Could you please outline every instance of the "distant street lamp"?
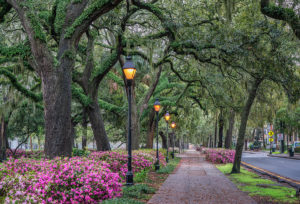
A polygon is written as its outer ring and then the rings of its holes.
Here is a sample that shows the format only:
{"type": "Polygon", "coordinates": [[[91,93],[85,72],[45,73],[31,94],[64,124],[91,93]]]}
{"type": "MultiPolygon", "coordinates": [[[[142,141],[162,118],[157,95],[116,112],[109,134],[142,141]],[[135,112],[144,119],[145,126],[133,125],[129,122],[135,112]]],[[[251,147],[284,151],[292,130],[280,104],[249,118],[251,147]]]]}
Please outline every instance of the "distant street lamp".
{"type": "Polygon", "coordinates": [[[174,130],[176,126],[176,124],[177,123],[173,122],[171,124],[173,139],[173,150],[172,154],[171,154],[173,159],[174,159],[175,153],[174,146],[175,148],[175,134],[174,130]]]}
{"type": "Polygon", "coordinates": [[[126,59],[126,61],[123,67],[123,72],[125,76],[126,80],[127,83],[126,83],[128,90],[128,138],[127,142],[128,154],[128,170],[126,174],[126,185],[133,185],[133,181],[132,162],[132,156],[131,137],[131,99],[132,95],[131,92],[132,86],[132,82],[135,76],[136,70],[132,61],[132,60],[131,56],[127,56],[126,59]]]}
{"type": "Polygon", "coordinates": [[[168,129],[168,124],[169,126],[168,122],[170,118],[170,115],[168,111],[167,111],[165,115],[164,114],[164,118],[166,122],[166,129],[167,141],[167,152],[166,161],[168,164],[169,158],[168,157],[168,153],[169,145],[168,144],[169,144],[168,129]]]}
{"type": "Polygon", "coordinates": [[[156,126],[157,130],[156,139],[156,158],[155,169],[156,171],[160,169],[159,162],[159,158],[158,143],[158,127],[159,115],[159,111],[161,107],[161,105],[158,99],[157,98],[154,104],[154,109],[156,113],[156,126]]]}

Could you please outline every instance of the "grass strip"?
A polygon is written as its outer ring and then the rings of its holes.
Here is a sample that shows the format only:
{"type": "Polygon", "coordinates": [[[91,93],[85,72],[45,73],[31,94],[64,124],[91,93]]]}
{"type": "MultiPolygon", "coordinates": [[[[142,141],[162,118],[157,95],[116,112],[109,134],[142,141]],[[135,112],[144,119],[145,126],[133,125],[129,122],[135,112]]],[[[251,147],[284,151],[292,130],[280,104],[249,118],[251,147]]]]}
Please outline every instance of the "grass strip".
{"type": "Polygon", "coordinates": [[[258,196],[268,198],[269,202],[290,203],[299,203],[299,199],[296,196],[296,191],[295,189],[283,186],[271,180],[262,178],[258,175],[243,168],[241,168],[241,173],[237,174],[230,174],[233,164],[229,163],[224,165],[216,165],[217,168],[223,173],[228,176],[231,181],[236,184],[237,187],[242,191],[247,192],[251,196],[258,196]]]}

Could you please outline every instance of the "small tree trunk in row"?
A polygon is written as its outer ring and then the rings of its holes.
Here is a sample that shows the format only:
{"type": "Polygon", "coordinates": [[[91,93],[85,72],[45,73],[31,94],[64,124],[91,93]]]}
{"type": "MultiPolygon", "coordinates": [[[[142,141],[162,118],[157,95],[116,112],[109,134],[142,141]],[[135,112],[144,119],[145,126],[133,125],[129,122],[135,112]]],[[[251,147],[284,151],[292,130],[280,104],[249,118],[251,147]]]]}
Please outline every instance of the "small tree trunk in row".
{"type": "Polygon", "coordinates": [[[233,109],[230,110],[229,121],[229,126],[226,134],[225,143],[225,148],[227,149],[231,148],[232,142],[232,134],[234,126],[235,118],[235,113],[233,109]]]}
{"type": "Polygon", "coordinates": [[[134,86],[132,88],[132,97],[131,110],[132,126],[132,130],[135,130],[133,131],[132,132],[132,149],[135,150],[139,149],[139,141],[140,131],[139,118],[137,109],[136,99],[135,95],[134,86]]]}
{"type": "Polygon", "coordinates": [[[221,109],[219,117],[219,135],[218,148],[222,148],[223,144],[223,135],[224,121],[223,114],[223,110],[221,109]]]}
{"type": "Polygon", "coordinates": [[[149,115],[149,122],[147,134],[147,141],[146,148],[151,148],[152,150],[153,146],[153,142],[155,129],[155,124],[154,119],[155,113],[152,109],[149,115]]]}
{"type": "Polygon", "coordinates": [[[215,127],[214,140],[213,147],[217,147],[217,132],[218,120],[217,113],[216,111],[216,116],[215,127]]]}
{"type": "Polygon", "coordinates": [[[162,147],[163,149],[167,149],[167,138],[165,134],[164,135],[163,131],[160,131],[159,134],[161,136],[162,142],[162,147]]]}
{"type": "Polygon", "coordinates": [[[97,94],[94,98],[93,96],[93,102],[91,105],[87,110],[89,118],[93,132],[96,143],[97,149],[99,151],[106,151],[111,149],[110,146],[109,142],[105,129],[104,124],[101,113],[100,112],[100,108],[98,103],[98,99],[97,94]]]}
{"type": "Polygon", "coordinates": [[[233,166],[231,174],[232,173],[240,173],[240,167],[242,154],[245,136],[245,133],[248,119],[251,108],[252,105],[256,96],[259,86],[263,80],[264,79],[257,78],[259,79],[255,79],[255,80],[253,83],[249,93],[248,98],[242,112],[241,117],[241,122],[239,130],[238,138],[236,148],[236,152],[233,166]]]}

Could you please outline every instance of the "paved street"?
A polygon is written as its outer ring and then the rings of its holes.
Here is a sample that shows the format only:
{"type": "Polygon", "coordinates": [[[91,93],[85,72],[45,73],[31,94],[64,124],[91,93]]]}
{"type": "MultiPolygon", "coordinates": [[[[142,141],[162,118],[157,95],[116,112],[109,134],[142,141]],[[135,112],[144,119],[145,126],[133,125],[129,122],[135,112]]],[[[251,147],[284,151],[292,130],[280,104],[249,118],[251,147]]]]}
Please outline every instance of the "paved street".
{"type": "Polygon", "coordinates": [[[269,171],[280,175],[284,177],[290,178],[294,180],[300,181],[300,160],[286,159],[285,158],[269,157],[268,158],[267,153],[264,152],[250,153],[243,152],[242,161],[243,161],[250,164],[255,166],[269,171]]]}

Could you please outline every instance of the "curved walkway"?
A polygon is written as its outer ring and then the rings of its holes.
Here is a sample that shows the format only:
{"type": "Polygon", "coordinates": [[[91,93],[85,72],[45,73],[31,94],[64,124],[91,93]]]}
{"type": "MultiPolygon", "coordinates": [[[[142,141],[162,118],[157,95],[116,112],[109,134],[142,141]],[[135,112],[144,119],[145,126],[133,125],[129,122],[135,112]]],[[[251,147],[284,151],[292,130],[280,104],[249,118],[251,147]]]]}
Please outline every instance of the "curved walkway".
{"type": "Polygon", "coordinates": [[[182,159],[179,167],[174,173],[169,176],[154,196],[149,200],[148,204],[200,204],[249,204],[253,204],[257,203],[253,199],[243,192],[239,191],[234,184],[213,165],[205,161],[203,155],[193,150],[188,150],[185,154],[179,155],[182,159]]]}

